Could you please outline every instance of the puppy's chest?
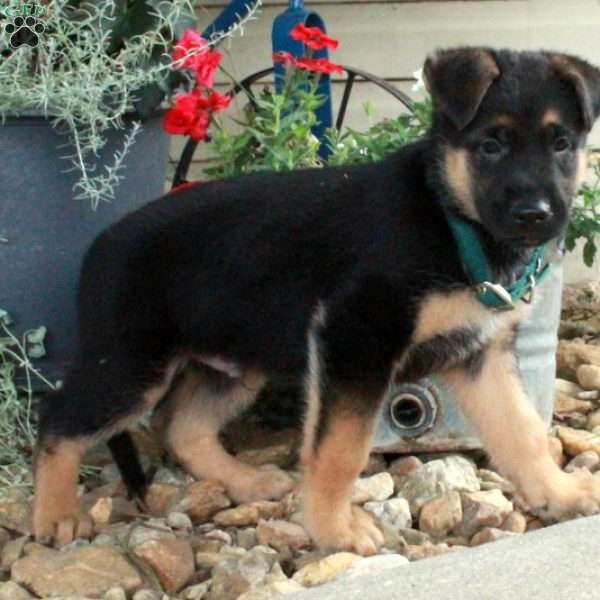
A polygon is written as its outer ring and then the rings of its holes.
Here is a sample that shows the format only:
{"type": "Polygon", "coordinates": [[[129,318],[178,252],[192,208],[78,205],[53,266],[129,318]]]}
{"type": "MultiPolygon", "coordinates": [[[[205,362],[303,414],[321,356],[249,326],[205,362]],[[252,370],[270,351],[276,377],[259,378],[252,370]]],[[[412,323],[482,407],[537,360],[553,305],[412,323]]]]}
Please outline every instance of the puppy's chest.
{"type": "Polygon", "coordinates": [[[522,304],[512,311],[500,312],[491,310],[482,305],[468,289],[454,292],[442,293],[436,292],[428,295],[419,303],[411,343],[399,361],[405,380],[414,380],[445,369],[464,368],[475,375],[481,367],[487,349],[493,344],[511,344],[515,329],[526,313],[526,305],[522,304]]]}

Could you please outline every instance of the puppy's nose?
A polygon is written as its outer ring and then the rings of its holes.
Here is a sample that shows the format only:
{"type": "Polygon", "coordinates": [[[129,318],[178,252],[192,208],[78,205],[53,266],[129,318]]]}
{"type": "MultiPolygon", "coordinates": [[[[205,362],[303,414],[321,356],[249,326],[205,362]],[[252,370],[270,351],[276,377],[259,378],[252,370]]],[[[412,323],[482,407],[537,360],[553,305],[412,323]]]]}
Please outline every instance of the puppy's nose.
{"type": "Polygon", "coordinates": [[[540,200],[533,203],[516,203],[511,210],[511,216],[515,223],[521,226],[537,226],[542,225],[549,221],[553,215],[551,208],[548,202],[544,200],[540,200]]]}

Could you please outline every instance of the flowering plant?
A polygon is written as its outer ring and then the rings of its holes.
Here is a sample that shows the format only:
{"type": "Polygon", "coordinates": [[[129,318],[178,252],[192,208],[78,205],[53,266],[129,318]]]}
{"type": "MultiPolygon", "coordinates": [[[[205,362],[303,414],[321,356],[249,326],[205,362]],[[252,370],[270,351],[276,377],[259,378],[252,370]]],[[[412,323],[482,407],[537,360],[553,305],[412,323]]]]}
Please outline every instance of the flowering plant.
{"type": "Polygon", "coordinates": [[[178,135],[188,135],[196,141],[205,139],[213,115],[227,108],[231,100],[231,96],[224,96],[213,90],[215,72],[221,61],[222,55],[219,51],[210,49],[208,42],[192,29],[188,29],[176,45],[172,56],[176,67],[189,70],[194,74],[195,86],[191,93],[181,94],[176,97],[174,106],[167,112],[164,123],[164,128],[168,133],[178,135]]]}
{"type": "MultiPolygon", "coordinates": [[[[0,21],[0,122],[11,116],[39,115],[48,118],[57,129],[68,132],[73,152],[68,158],[81,175],[75,187],[76,197],[88,200],[94,208],[104,201],[110,201],[122,176],[123,160],[139,131],[141,122],[160,107],[187,78],[183,65],[194,61],[205,52],[207,56],[197,70],[199,80],[211,86],[210,73],[214,71],[209,58],[216,59],[205,47],[192,47],[185,42],[178,54],[171,55],[176,40],[196,22],[193,0],[107,0],[100,2],[85,0],[55,0],[45,3],[45,14],[40,17],[40,33],[36,45],[11,46],[11,35],[2,35],[4,22],[0,21]],[[124,116],[132,117],[133,125],[127,129],[122,148],[103,172],[98,169],[98,156],[106,143],[108,130],[124,128],[124,116]]],[[[212,47],[226,35],[231,35],[253,15],[251,11],[226,33],[209,40],[212,47]]]]}
{"type": "Polygon", "coordinates": [[[205,171],[209,177],[223,178],[266,169],[279,171],[305,167],[321,166],[321,160],[318,153],[320,142],[311,134],[311,128],[317,124],[317,111],[325,99],[318,91],[320,78],[323,74],[343,73],[343,68],[327,59],[314,57],[314,51],[325,48],[334,49],[338,47],[338,41],[324,34],[320,29],[298,25],[289,33],[293,39],[304,42],[308,49],[307,55],[297,58],[286,52],[275,53],[273,57],[275,63],[285,66],[285,76],[281,91],[276,91],[266,88],[257,95],[251,95],[251,104],[240,132],[234,134],[221,127],[213,118],[214,114],[228,107],[229,97],[217,96],[218,106],[207,106],[206,100],[216,93],[196,78],[196,88],[191,92],[178,98],[166,117],[165,126],[170,133],[188,135],[197,140],[209,139],[208,130],[210,123],[215,124],[210,138],[216,159],[205,171]],[[205,98],[198,104],[198,98],[205,98]]]}

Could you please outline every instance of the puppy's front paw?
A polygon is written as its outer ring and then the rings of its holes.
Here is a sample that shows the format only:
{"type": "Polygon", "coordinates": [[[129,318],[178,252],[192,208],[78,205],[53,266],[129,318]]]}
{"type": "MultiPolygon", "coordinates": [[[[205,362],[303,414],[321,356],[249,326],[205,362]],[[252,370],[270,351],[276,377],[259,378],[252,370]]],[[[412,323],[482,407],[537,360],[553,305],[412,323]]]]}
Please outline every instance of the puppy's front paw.
{"type": "Polygon", "coordinates": [[[371,517],[367,513],[357,506],[349,505],[340,510],[312,510],[307,516],[307,529],[319,547],[326,549],[346,550],[366,556],[375,554],[384,542],[384,536],[371,517]]]}
{"type": "Polygon", "coordinates": [[[45,507],[35,506],[33,516],[33,530],[36,541],[43,543],[49,543],[54,540],[55,544],[60,547],[69,543],[78,538],[88,539],[93,535],[93,522],[89,515],[83,512],[77,511],[70,513],[66,511],[53,511],[43,508],[45,507]]]}
{"type": "Polygon", "coordinates": [[[600,480],[586,471],[578,471],[571,473],[564,473],[560,471],[553,476],[543,480],[538,480],[533,482],[523,490],[526,498],[534,511],[545,520],[554,521],[578,515],[589,515],[600,512],[600,480]]]}

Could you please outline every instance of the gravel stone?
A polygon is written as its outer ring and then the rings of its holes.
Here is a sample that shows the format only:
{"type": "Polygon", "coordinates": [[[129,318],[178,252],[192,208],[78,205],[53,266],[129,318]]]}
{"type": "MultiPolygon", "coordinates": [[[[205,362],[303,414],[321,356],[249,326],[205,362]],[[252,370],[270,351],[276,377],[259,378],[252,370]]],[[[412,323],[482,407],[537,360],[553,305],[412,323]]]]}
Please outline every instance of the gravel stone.
{"type": "Polygon", "coordinates": [[[292,580],[304,586],[309,587],[323,584],[335,579],[341,574],[349,569],[354,564],[363,558],[353,553],[345,552],[340,552],[310,563],[299,570],[293,575],[292,580]]]}
{"type": "Polygon", "coordinates": [[[190,531],[193,527],[192,521],[188,515],[184,513],[180,512],[172,512],[167,515],[166,522],[168,526],[174,529],[186,531],[190,531]]]}
{"type": "Polygon", "coordinates": [[[476,474],[475,468],[471,462],[461,456],[452,456],[442,459],[437,459],[425,464],[421,467],[410,472],[404,479],[397,495],[408,499],[413,516],[417,515],[425,503],[450,491],[478,491],[480,487],[480,482],[476,474]]]}
{"type": "Polygon", "coordinates": [[[114,587],[107,591],[103,597],[103,600],[127,600],[126,592],[120,587],[114,587]]]}
{"type": "Polygon", "coordinates": [[[256,529],[257,537],[260,544],[271,546],[277,550],[282,550],[288,547],[294,549],[300,549],[310,546],[310,538],[304,529],[299,525],[281,520],[272,520],[270,521],[260,520],[256,529]]]}
{"type": "Polygon", "coordinates": [[[502,530],[507,531],[514,533],[524,533],[527,528],[527,521],[524,515],[517,511],[512,511],[506,518],[503,523],[501,527],[502,530]]]}
{"type": "Polygon", "coordinates": [[[163,588],[167,593],[176,592],[185,586],[193,576],[195,568],[193,551],[188,540],[181,538],[173,539],[151,540],[135,547],[133,553],[152,568],[160,581],[163,588]]]}
{"type": "Polygon", "coordinates": [[[11,574],[14,581],[32,591],[40,597],[79,595],[87,594],[98,597],[117,585],[130,592],[140,587],[142,582],[139,574],[122,555],[110,546],[88,546],[65,552],[36,552],[13,563],[11,574]]]}
{"type": "Polygon", "coordinates": [[[394,492],[394,481],[391,475],[385,471],[372,476],[360,478],[355,481],[353,489],[353,502],[361,504],[372,501],[383,501],[391,497],[394,492]]]}
{"type": "Polygon", "coordinates": [[[576,375],[577,379],[582,388],[586,390],[600,390],[600,366],[592,365],[582,365],[577,368],[576,375]]]}
{"type": "Polygon", "coordinates": [[[0,583],[0,600],[28,600],[33,599],[33,596],[25,589],[19,585],[11,581],[7,581],[9,582],[0,583]]]}
{"type": "Polygon", "coordinates": [[[503,530],[496,528],[490,527],[486,527],[472,537],[471,542],[471,546],[477,546],[486,543],[499,540],[500,539],[513,536],[518,534],[508,531],[503,530]]]}
{"type": "Polygon", "coordinates": [[[591,472],[595,471],[600,463],[600,458],[596,452],[592,451],[585,451],[573,458],[566,466],[564,470],[567,472],[572,472],[579,469],[586,469],[591,472]]]}
{"type": "Polygon", "coordinates": [[[175,508],[176,511],[185,513],[189,515],[193,523],[201,523],[207,521],[215,514],[231,505],[231,502],[225,493],[224,487],[219,483],[212,481],[203,481],[190,484],[186,489],[182,498],[175,508]]]}
{"type": "Polygon", "coordinates": [[[427,533],[436,538],[440,538],[448,534],[448,532],[461,522],[463,518],[463,514],[461,498],[459,493],[454,490],[442,496],[434,499],[428,502],[422,507],[419,518],[419,527],[422,531],[427,533]]]}
{"type": "Polygon", "coordinates": [[[409,528],[412,524],[412,518],[408,501],[404,498],[393,498],[382,502],[368,502],[364,504],[363,508],[374,515],[383,522],[389,525],[392,529],[409,528]]]}

